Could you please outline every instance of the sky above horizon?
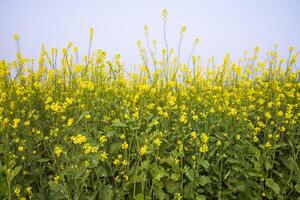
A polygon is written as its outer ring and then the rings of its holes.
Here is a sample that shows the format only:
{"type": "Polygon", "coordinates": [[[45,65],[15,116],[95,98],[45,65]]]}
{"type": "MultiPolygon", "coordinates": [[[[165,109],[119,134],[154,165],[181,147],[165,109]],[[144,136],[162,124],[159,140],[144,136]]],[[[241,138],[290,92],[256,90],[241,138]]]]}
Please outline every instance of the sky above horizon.
{"type": "Polygon", "coordinates": [[[243,56],[245,50],[252,52],[257,45],[261,48],[261,57],[266,58],[265,52],[273,49],[275,44],[279,45],[278,51],[283,58],[287,57],[289,46],[294,46],[296,50],[300,51],[300,1],[296,0],[187,0],[166,0],[162,1],[156,0],[149,1],[133,0],[122,1],[118,0],[104,1],[98,0],[25,0],[0,0],[0,58],[10,61],[15,58],[16,46],[12,38],[13,33],[19,33],[21,37],[21,48],[25,57],[36,58],[40,55],[41,45],[45,44],[47,49],[55,47],[61,49],[71,42],[78,47],[80,55],[86,54],[88,47],[89,28],[92,27],[96,30],[92,49],[102,49],[108,52],[108,56],[112,57],[115,53],[121,53],[121,59],[129,69],[135,64],[141,63],[136,43],[138,40],[145,41],[144,30],[144,25],[148,25],[150,37],[157,40],[158,44],[163,44],[163,23],[161,15],[162,9],[167,9],[169,13],[167,28],[168,44],[176,49],[178,45],[180,27],[184,24],[187,28],[187,32],[183,41],[181,58],[184,62],[190,54],[193,42],[196,37],[200,37],[200,44],[194,52],[204,58],[214,56],[219,63],[228,51],[234,61],[243,56]]]}

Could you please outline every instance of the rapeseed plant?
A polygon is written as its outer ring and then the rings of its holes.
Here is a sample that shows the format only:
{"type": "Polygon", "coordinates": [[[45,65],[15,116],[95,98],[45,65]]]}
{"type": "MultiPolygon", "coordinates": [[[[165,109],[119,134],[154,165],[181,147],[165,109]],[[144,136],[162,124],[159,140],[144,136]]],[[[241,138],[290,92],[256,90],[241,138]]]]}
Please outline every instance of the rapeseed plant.
{"type": "Polygon", "coordinates": [[[300,72],[296,65],[299,54],[292,46],[288,49],[289,55],[287,59],[280,58],[276,49],[267,53],[268,59],[258,60],[260,48],[255,46],[253,53],[245,52],[245,56],[237,62],[233,61],[228,53],[221,64],[216,64],[213,56],[206,64],[201,57],[193,54],[195,48],[200,42],[199,38],[195,39],[187,64],[181,61],[180,47],[188,29],[183,25],[179,31],[179,44],[177,49],[169,47],[166,35],[168,11],[162,10],[164,46],[160,50],[156,41],[150,39],[150,27],[145,26],[146,46],[141,41],[137,42],[142,62],[138,71],[127,73],[118,53],[111,59],[107,59],[107,53],[103,50],[92,51],[92,44],[94,37],[94,29],[89,30],[89,50],[80,63],[79,49],[71,43],[61,51],[62,56],[60,66],[58,60],[59,50],[55,48],[48,50],[43,45],[40,57],[36,62],[23,57],[20,44],[21,37],[15,33],[13,37],[17,45],[16,59],[12,62],[0,60],[0,198],[5,199],[297,199],[300,193],[299,126],[300,108],[300,72]]]}

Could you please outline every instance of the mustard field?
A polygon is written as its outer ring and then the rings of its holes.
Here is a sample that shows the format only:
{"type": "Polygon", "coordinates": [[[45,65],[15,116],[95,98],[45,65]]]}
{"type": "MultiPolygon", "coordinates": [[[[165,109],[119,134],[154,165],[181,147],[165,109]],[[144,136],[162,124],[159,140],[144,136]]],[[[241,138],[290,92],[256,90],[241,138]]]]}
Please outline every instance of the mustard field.
{"type": "MultiPolygon", "coordinates": [[[[263,59],[258,59],[259,47],[249,52],[242,58],[234,62],[228,53],[222,63],[215,63],[212,57],[205,63],[200,56],[191,55],[188,63],[182,63],[180,59],[180,48],[171,49],[166,41],[163,49],[156,49],[156,42],[149,39],[148,29],[145,25],[146,42],[138,42],[142,65],[134,72],[127,71],[118,53],[112,59],[108,59],[105,51],[91,49],[94,33],[93,29],[90,30],[89,52],[80,59],[78,49],[71,43],[63,50],[42,48],[41,55],[38,60],[23,58],[19,35],[13,35],[17,48],[16,59],[11,62],[0,60],[0,199],[32,199],[73,199],[78,200],[107,199],[132,199],[136,200],[165,199],[194,199],[198,200],[213,199],[300,199],[300,92],[300,71],[296,64],[299,54],[292,46],[287,50],[290,55],[286,58],[281,58],[275,49],[267,53],[263,59]]],[[[181,40],[187,30],[183,25],[180,34],[181,40]]],[[[165,23],[168,13],[165,9],[162,14],[165,23]]],[[[194,46],[201,42],[196,38],[194,46]]]]}

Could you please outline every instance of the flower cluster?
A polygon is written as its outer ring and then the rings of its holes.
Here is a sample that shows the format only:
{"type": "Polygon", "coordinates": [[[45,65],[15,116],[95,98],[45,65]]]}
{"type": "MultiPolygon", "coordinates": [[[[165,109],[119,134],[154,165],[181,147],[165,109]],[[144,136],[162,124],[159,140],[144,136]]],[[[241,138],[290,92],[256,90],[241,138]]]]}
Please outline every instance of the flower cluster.
{"type": "MultiPolygon", "coordinates": [[[[290,47],[288,59],[281,59],[276,50],[268,52],[268,59],[258,60],[259,47],[254,49],[253,54],[247,53],[237,62],[231,60],[229,53],[219,65],[211,57],[207,62],[199,56],[191,55],[189,63],[181,63],[180,52],[168,46],[167,42],[160,50],[155,41],[149,41],[149,27],[145,25],[145,34],[147,38],[146,48],[138,41],[142,63],[138,71],[131,74],[125,69],[119,54],[108,60],[106,51],[101,50],[92,51],[79,62],[79,50],[71,43],[62,50],[61,62],[58,66],[58,50],[43,48],[38,62],[23,57],[21,51],[17,52],[16,60],[12,62],[0,60],[0,199],[296,199],[300,193],[299,171],[300,121],[300,71],[296,68],[297,58],[300,54],[290,47]],[[156,55],[161,51],[161,57],[156,55]]],[[[188,28],[182,26],[179,37],[183,40],[188,28]]],[[[163,9],[162,14],[165,25],[168,17],[168,11],[163,9]]],[[[94,30],[90,29],[90,44],[94,37],[94,30]]],[[[19,42],[20,36],[14,35],[15,42],[19,42]]],[[[193,47],[201,41],[197,38],[193,47]]]]}

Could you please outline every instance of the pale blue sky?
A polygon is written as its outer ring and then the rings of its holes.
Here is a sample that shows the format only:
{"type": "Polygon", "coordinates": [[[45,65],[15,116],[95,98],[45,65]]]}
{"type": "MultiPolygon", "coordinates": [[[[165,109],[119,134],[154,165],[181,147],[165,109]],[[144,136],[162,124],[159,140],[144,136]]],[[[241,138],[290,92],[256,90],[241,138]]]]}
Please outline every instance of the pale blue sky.
{"type": "Polygon", "coordinates": [[[106,50],[110,57],[115,53],[120,53],[123,61],[129,66],[140,61],[136,44],[136,40],[144,40],[143,27],[147,24],[150,28],[150,35],[161,44],[163,40],[161,10],[165,8],[169,10],[168,39],[171,46],[176,47],[179,35],[179,30],[182,25],[187,25],[187,33],[182,48],[182,59],[187,59],[194,38],[198,36],[201,41],[199,46],[196,50],[196,54],[207,58],[213,55],[219,60],[229,51],[234,59],[242,56],[245,50],[251,51],[256,46],[260,46],[262,50],[262,55],[268,50],[272,49],[275,43],[279,45],[279,51],[284,58],[287,54],[289,45],[294,45],[297,51],[300,47],[300,0],[153,0],[149,1],[135,0],[112,0],[108,1],[94,0],[0,0],[0,59],[13,60],[16,48],[12,37],[13,33],[19,33],[22,39],[21,44],[22,51],[26,57],[38,57],[42,42],[49,48],[56,47],[61,48],[66,46],[69,40],[78,46],[81,55],[86,54],[88,43],[88,33],[90,26],[95,28],[95,37],[93,45],[94,49],[98,48],[106,50]]]}

